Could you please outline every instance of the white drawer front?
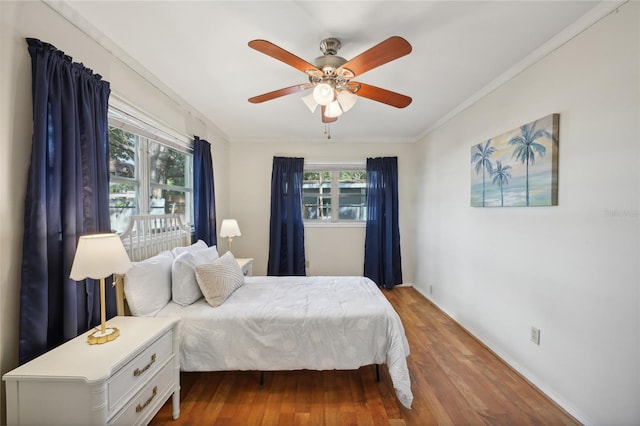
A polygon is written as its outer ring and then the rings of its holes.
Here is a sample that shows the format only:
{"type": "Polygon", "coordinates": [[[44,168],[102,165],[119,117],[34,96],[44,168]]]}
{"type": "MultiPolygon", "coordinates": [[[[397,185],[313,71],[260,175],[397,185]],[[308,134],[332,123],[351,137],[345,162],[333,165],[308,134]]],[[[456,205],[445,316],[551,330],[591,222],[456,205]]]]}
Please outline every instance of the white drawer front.
{"type": "Polygon", "coordinates": [[[134,425],[147,424],[164,403],[173,390],[173,382],[174,366],[172,361],[166,363],[159,373],[150,380],[109,423],[111,425],[123,425],[130,426],[134,425]]]}
{"type": "Polygon", "coordinates": [[[109,382],[108,389],[108,397],[109,413],[118,409],[120,405],[128,401],[128,397],[134,393],[142,386],[164,365],[165,361],[172,353],[172,336],[171,329],[155,342],[117,372],[114,375],[109,382]]]}

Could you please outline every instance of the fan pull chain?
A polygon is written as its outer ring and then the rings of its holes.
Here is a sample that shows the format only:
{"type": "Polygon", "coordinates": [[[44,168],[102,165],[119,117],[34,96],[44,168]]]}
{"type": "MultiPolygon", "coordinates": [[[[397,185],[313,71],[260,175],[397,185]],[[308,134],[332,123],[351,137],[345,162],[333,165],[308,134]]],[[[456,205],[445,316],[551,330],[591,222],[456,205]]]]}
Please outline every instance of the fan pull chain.
{"type": "Polygon", "coordinates": [[[330,124],[329,123],[325,123],[325,129],[323,133],[327,136],[327,139],[331,139],[330,126],[330,124]]]}

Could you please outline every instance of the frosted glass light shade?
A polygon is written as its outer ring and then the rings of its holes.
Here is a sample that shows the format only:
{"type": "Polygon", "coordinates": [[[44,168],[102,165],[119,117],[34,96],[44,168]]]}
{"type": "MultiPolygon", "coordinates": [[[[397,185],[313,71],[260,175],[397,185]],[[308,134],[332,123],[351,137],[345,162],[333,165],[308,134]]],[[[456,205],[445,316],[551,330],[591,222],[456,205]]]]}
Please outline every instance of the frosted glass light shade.
{"type": "Polygon", "coordinates": [[[237,222],[235,219],[225,219],[222,223],[220,233],[220,237],[232,238],[238,236],[242,236],[237,222]]]}
{"type": "Polygon", "coordinates": [[[327,105],[334,100],[334,90],[329,84],[325,83],[320,83],[314,88],[313,92],[313,96],[316,102],[321,105],[327,105]]]}
{"type": "Polygon", "coordinates": [[[302,100],[312,113],[314,113],[318,105],[314,98],[313,92],[303,97],[302,100]]]}
{"type": "Polygon", "coordinates": [[[340,106],[338,101],[333,101],[328,104],[325,109],[325,113],[324,113],[326,117],[333,118],[340,116],[342,114],[342,110],[340,106]]]}
{"type": "Polygon", "coordinates": [[[96,279],[105,278],[113,274],[124,274],[130,267],[130,260],[126,252],[119,235],[112,233],[104,234],[85,235],[80,237],[71,270],[70,278],[75,281],[80,281],[87,278],[96,279]]]}
{"type": "Polygon", "coordinates": [[[343,112],[349,111],[355,104],[357,100],[358,96],[353,93],[348,89],[344,89],[340,91],[337,97],[337,101],[339,102],[343,112]]]}

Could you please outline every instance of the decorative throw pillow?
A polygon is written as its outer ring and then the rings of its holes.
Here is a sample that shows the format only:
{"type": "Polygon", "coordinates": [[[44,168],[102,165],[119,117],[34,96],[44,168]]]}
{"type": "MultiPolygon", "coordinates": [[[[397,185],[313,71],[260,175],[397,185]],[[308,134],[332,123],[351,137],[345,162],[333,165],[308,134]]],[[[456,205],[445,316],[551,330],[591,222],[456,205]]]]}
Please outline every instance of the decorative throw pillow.
{"type": "Polygon", "coordinates": [[[196,274],[197,282],[206,300],[211,306],[216,307],[220,305],[238,288],[244,283],[244,276],[242,270],[235,259],[231,252],[227,252],[213,263],[200,265],[195,268],[196,274]]]}
{"type": "Polygon", "coordinates": [[[132,262],[130,269],[124,274],[124,291],[131,313],[135,316],[153,316],[159,312],[171,299],[171,270],[174,258],[170,251],[164,251],[148,259],[138,262],[132,262]]]}
{"type": "Polygon", "coordinates": [[[202,240],[198,240],[197,242],[192,244],[188,246],[178,247],[173,248],[171,251],[172,255],[177,258],[180,255],[186,252],[191,252],[201,250],[208,248],[207,244],[202,240]]]}
{"type": "Polygon", "coordinates": [[[203,250],[190,251],[180,254],[174,261],[171,269],[172,285],[172,295],[173,301],[183,306],[190,305],[202,297],[202,293],[196,280],[195,269],[198,265],[214,262],[219,257],[216,246],[212,246],[203,250]]]}

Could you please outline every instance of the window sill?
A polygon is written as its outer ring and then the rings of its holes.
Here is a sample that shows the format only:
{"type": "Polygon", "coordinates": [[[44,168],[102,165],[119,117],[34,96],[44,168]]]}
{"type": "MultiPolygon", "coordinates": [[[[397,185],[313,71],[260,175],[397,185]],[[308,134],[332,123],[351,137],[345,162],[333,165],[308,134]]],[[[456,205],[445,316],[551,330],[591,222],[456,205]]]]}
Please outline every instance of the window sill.
{"type": "Polygon", "coordinates": [[[315,228],[366,228],[366,221],[356,221],[350,222],[344,221],[340,222],[322,221],[304,221],[304,228],[315,228]]]}

